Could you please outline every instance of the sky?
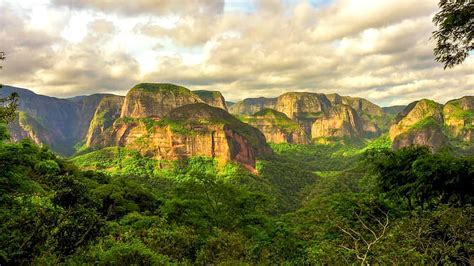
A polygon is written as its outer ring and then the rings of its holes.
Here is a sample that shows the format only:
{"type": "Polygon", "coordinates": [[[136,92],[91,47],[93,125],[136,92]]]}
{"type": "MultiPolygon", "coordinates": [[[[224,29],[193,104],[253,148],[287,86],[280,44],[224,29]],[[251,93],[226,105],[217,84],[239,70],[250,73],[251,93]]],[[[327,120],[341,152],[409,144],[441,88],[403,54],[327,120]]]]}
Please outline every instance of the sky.
{"type": "Polygon", "coordinates": [[[437,0],[311,0],[307,1],[285,0],[254,1],[234,0],[223,1],[205,0],[139,0],[135,1],[89,0],[0,0],[0,51],[5,51],[7,57],[0,72],[0,83],[31,89],[36,93],[59,97],[66,97],[96,93],[111,93],[123,95],[135,84],[142,82],[167,82],[184,86],[192,90],[203,89],[221,91],[227,100],[234,101],[252,97],[275,97],[285,92],[298,91],[339,94],[366,98],[382,106],[406,104],[425,97],[443,103],[450,99],[474,94],[474,56],[472,55],[461,65],[444,70],[442,65],[434,61],[431,33],[435,29],[431,18],[438,11],[437,0]]]}

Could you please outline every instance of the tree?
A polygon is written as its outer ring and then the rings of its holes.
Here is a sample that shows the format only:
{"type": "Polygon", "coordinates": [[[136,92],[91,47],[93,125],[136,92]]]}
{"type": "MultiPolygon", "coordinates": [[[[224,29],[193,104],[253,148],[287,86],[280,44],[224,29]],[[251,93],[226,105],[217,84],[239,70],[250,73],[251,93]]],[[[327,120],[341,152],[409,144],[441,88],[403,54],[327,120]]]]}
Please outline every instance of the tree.
{"type": "Polygon", "coordinates": [[[15,112],[18,105],[18,95],[17,93],[13,93],[9,96],[4,98],[0,97],[0,124],[5,123],[11,122],[15,117],[15,112]]]}
{"type": "MultiPolygon", "coordinates": [[[[15,117],[15,113],[18,103],[18,94],[16,93],[12,93],[11,95],[5,98],[1,97],[0,98],[0,141],[7,139],[11,138],[10,137],[6,128],[5,124],[12,121],[15,117]]],[[[0,61],[4,60],[5,58],[5,54],[4,52],[0,52],[0,61]]],[[[2,86],[0,83],[0,88],[1,90],[2,86]]],[[[2,68],[1,64],[0,66],[0,70],[2,68]]]]}
{"type": "MultiPolygon", "coordinates": [[[[6,57],[5,56],[5,52],[0,52],[0,60],[4,60],[6,57]]],[[[0,70],[2,68],[1,64],[0,66],[0,70]]]]}
{"type": "MultiPolygon", "coordinates": [[[[15,115],[15,111],[18,104],[18,94],[16,93],[12,93],[11,95],[5,98],[0,97],[0,124],[5,123],[7,123],[14,119],[15,115]]],[[[0,52],[0,61],[5,59],[5,52],[0,52]]],[[[1,64],[0,66],[0,70],[2,68],[1,64]]],[[[2,87],[0,83],[0,88],[2,87]]]]}
{"type": "Polygon", "coordinates": [[[441,10],[434,16],[433,21],[438,28],[437,30],[433,32],[433,37],[436,41],[436,46],[434,50],[435,60],[444,64],[444,68],[451,68],[456,65],[461,64],[468,56],[470,51],[474,49],[474,2],[471,0],[441,0],[439,6],[441,10]]]}

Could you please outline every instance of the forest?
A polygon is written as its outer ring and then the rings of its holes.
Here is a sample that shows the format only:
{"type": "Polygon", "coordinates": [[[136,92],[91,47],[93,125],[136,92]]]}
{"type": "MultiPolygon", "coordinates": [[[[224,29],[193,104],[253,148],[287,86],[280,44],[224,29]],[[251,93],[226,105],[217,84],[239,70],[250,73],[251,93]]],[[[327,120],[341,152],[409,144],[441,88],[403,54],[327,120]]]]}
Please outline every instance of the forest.
{"type": "Polygon", "coordinates": [[[473,93],[474,3],[468,0],[416,1],[322,0],[298,1],[73,1],[56,0],[30,1],[0,0],[1,64],[0,105],[0,265],[383,265],[474,265],[474,99],[473,93]]]}
{"type": "Polygon", "coordinates": [[[473,244],[472,178],[474,171],[474,157],[463,157],[444,152],[433,153],[425,148],[406,148],[395,151],[389,149],[382,138],[362,148],[357,145],[321,145],[273,144],[275,154],[258,162],[258,175],[252,174],[236,164],[218,165],[212,158],[196,157],[175,163],[164,170],[156,171],[157,162],[127,150],[102,152],[70,160],[58,157],[45,146],[41,147],[28,140],[12,143],[7,140],[5,132],[0,147],[0,264],[45,264],[152,265],[173,263],[182,264],[265,264],[269,262],[281,264],[471,264],[473,244]],[[80,170],[91,164],[106,166],[108,162],[117,164],[120,152],[124,158],[115,171],[80,170]]]}

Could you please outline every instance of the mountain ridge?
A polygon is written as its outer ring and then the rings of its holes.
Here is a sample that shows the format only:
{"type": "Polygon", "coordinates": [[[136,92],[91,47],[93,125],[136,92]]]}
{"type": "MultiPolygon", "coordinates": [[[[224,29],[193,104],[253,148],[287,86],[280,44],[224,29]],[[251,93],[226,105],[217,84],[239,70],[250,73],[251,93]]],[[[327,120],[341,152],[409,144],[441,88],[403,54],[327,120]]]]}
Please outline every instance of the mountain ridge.
{"type": "Polygon", "coordinates": [[[412,145],[426,145],[437,150],[456,141],[460,143],[473,142],[472,118],[473,96],[467,96],[449,101],[444,105],[427,100],[416,101],[406,106],[381,107],[363,98],[340,95],[336,93],[328,94],[305,92],[288,92],[274,98],[248,98],[230,105],[219,91],[205,90],[192,91],[184,87],[168,83],[139,83],[130,89],[125,97],[111,94],[95,94],[64,98],[58,98],[37,94],[29,90],[5,85],[0,92],[4,96],[16,91],[20,96],[19,115],[10,128],[14,140],[30,137],[36,144],[47,144],[56,152],[68,156],[74,154],[75,150],[74,146],[81,145],[85,148],[94,148],[94,143],[106,142],[101,135],[107,135],[116,122],[121,118],[120,123],[134,119],[149,119],[158,121],[169,119],[168,114],[185,105],[204,104],[218,108],[235,116],[243,122],[258,129],[265,137],[259,142],[310,144],[313,138],[336,139],[340,138],[373,139],[388,131],[394,149],[412,145]],[[433,118],[438,127],[431,123],[429,117],[433,118]],[[424,130],[424,124],[432,126],[424,130]]]}

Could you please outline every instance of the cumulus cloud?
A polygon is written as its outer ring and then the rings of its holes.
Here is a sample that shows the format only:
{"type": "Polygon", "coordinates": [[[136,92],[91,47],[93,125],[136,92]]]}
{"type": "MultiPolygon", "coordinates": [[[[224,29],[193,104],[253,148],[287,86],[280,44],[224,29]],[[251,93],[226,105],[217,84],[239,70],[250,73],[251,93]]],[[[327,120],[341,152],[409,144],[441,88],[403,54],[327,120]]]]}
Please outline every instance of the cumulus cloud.
{"type": "Polygon", "coordinates": [[[177,1],[171,0],[156,0],[152,1],[148,0],[126,1],[122,1],[84,0],[52,0],[54,5],[66,7],[73,9],[90,9],[106,13],[111,12],[116,12],[125,15],[140,15],[144,14],[157,16],[168,15],[204,15],[210,13],[221,12],[224,6],[224,2],[219,0],[188,0],[184,1],[178,0],[177,1]]]}
{"type": "Polygon", "coordinates": [[[86,13],[93,18],[87,27],[87,34],[78,43],[72,43],[56,35],[48,35],[29,29],[28,20],[10,15],[1,17],[0,21],[11,28],[0,32],[0,37],[10,36],[6,44],[8,49],[23,49],[23,53],[18,53],[18,64],[8,65],[3,74],[10,83],[31,85],[42,92],[62,96],[104,91],[122,93],[135,82],[171,82],[187,86],[193,89],[218,89],[230,100],[261,96],[275,96],[288,91],[336,92],[340,94],[364,97],[382,105],[405,104],[420,98],[431,98],[443,102],[455,97],[473,93],[474,79],[473,73],[474,63],[472,56],[461,66],[446,70],[434,60],[430,36],[434,29],[431,19],[437,8],[437,0],[411,1],[335,0],[323,5],[313,5],[309,2],[279,1],[259,1],[240,6],[238,10],[224,7],[230,3],[219,1],[149,1],[120,2],[87,0],[75,1],[53,0],[48,8],[54,10],[66,8],[74,16],[86,13]],[[16,73],[25,78],[15,78],[16,73]],[[12,32],[19,33],[12,38],[12,32]]]}

